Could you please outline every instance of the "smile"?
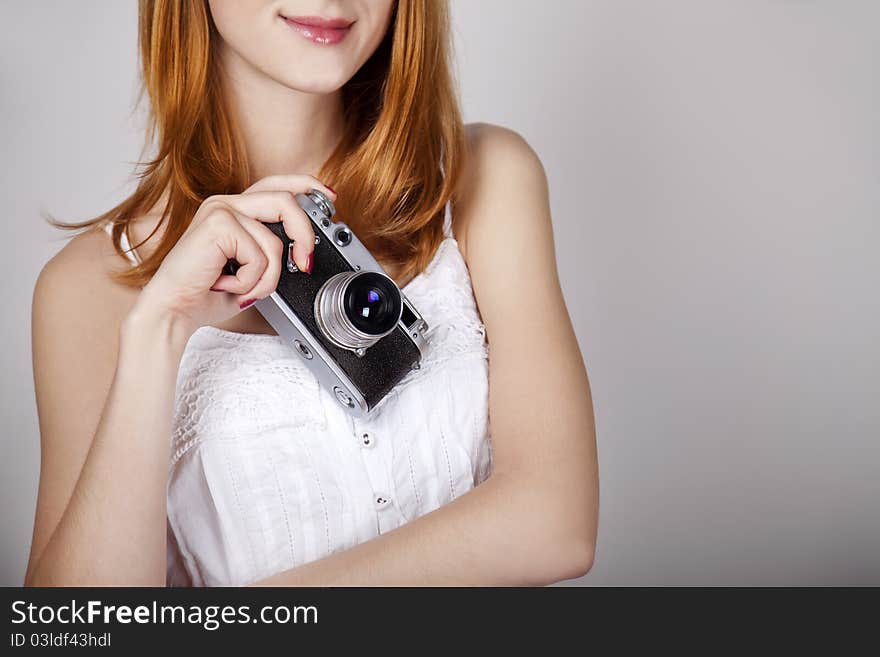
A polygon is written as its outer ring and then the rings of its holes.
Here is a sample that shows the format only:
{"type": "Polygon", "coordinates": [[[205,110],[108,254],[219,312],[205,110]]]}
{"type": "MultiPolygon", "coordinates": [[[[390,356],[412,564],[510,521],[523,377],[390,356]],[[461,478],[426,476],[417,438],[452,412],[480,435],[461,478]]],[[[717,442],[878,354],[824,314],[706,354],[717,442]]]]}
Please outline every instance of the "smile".
{"type": "Polygon", "coordinates": [[[311,16],[302,16],[290,17],[280,16],[287,24],[303,37],[315,43],[323,45],[333,45],[341,42],[349,32],[354,21],[336,18],[327,18],[311,16]]]}

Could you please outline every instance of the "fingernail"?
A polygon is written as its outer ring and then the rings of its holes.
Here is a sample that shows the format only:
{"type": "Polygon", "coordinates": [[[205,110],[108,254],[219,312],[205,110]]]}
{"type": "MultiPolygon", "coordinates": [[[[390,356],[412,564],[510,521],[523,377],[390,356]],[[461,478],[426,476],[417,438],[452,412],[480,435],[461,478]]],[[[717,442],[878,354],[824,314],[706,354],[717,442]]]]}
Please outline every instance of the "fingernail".
{"type": "Polygon", "coordinates": [[[328,185],[325,185],[329,191],[330,190],[334,195],[337,195],[337,193],[333,188],[328,185]]]}
{"type": "Polygon", "coordinates": [[[244,309],[248,307],[256,301],[256,299],[250,299],[240,304],[240,309],[244,309]]]}
{"type": "Polygon", "coordinates": [[[212,291],[221,292],[225,291],[223,290],[218,288],[212,287],[209,289],[212,291]]]}
{"type": "Polygon", "coordinates": [[[304,270],[307,274],[311,274],[313,266],[313,252],[310,252],[307,257],[306,266],[304,270]]]}

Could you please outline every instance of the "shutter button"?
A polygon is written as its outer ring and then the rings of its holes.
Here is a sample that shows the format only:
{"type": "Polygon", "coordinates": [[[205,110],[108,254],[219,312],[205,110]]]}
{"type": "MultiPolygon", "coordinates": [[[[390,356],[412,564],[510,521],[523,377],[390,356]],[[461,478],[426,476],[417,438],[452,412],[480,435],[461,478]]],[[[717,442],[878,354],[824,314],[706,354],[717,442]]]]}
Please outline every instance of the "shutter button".
{"type": "Polygon", "coordinates": [[[374,447],[375,443],[375,439],[373,435],[368,432],[364,432],[361,437],[362,446],[366,448],[370,448],[374,447]]]}

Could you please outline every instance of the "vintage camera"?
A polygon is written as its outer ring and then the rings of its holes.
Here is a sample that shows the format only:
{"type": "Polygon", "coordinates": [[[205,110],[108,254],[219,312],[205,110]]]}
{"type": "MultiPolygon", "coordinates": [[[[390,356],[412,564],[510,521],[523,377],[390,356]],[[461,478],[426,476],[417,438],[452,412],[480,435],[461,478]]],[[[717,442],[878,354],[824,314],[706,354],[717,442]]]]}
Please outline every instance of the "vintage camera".
{"type": "Polygon", "coordinates": [[[418,369],[427,344],[425,334],[429,325],[345,223],[333,220],[335,209],[331,201],[320,191],[312,190],[306,194],[298,194],[295,199],[314,225],[315,247],[311,275],[300,272],[292,258],[292,241],[286,234],[280,222],[265,224],[285,243],[285,261],[276,291],[254,304],[281,337],[287,339],[321,383],[353,415],[364,416],[375,410],[396,384],[411,370],[418,369]]]}

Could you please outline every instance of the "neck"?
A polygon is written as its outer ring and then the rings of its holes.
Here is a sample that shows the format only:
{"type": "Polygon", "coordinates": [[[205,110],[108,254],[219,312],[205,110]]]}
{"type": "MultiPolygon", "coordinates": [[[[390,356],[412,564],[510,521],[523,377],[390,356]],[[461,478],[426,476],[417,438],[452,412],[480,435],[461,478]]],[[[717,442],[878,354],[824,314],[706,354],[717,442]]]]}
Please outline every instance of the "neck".
{"type": "Polygon", "coordinates": [[[257,70],[228,48],[221,50],[221,64],[224,80],[224,94],[234,116],[246,150],[251,177],[255,181],[270,175],[297,173],[316,175],[342,137],[344,125],[341,91],[325,94],[308,93],[288,88],[257,70]]]}

